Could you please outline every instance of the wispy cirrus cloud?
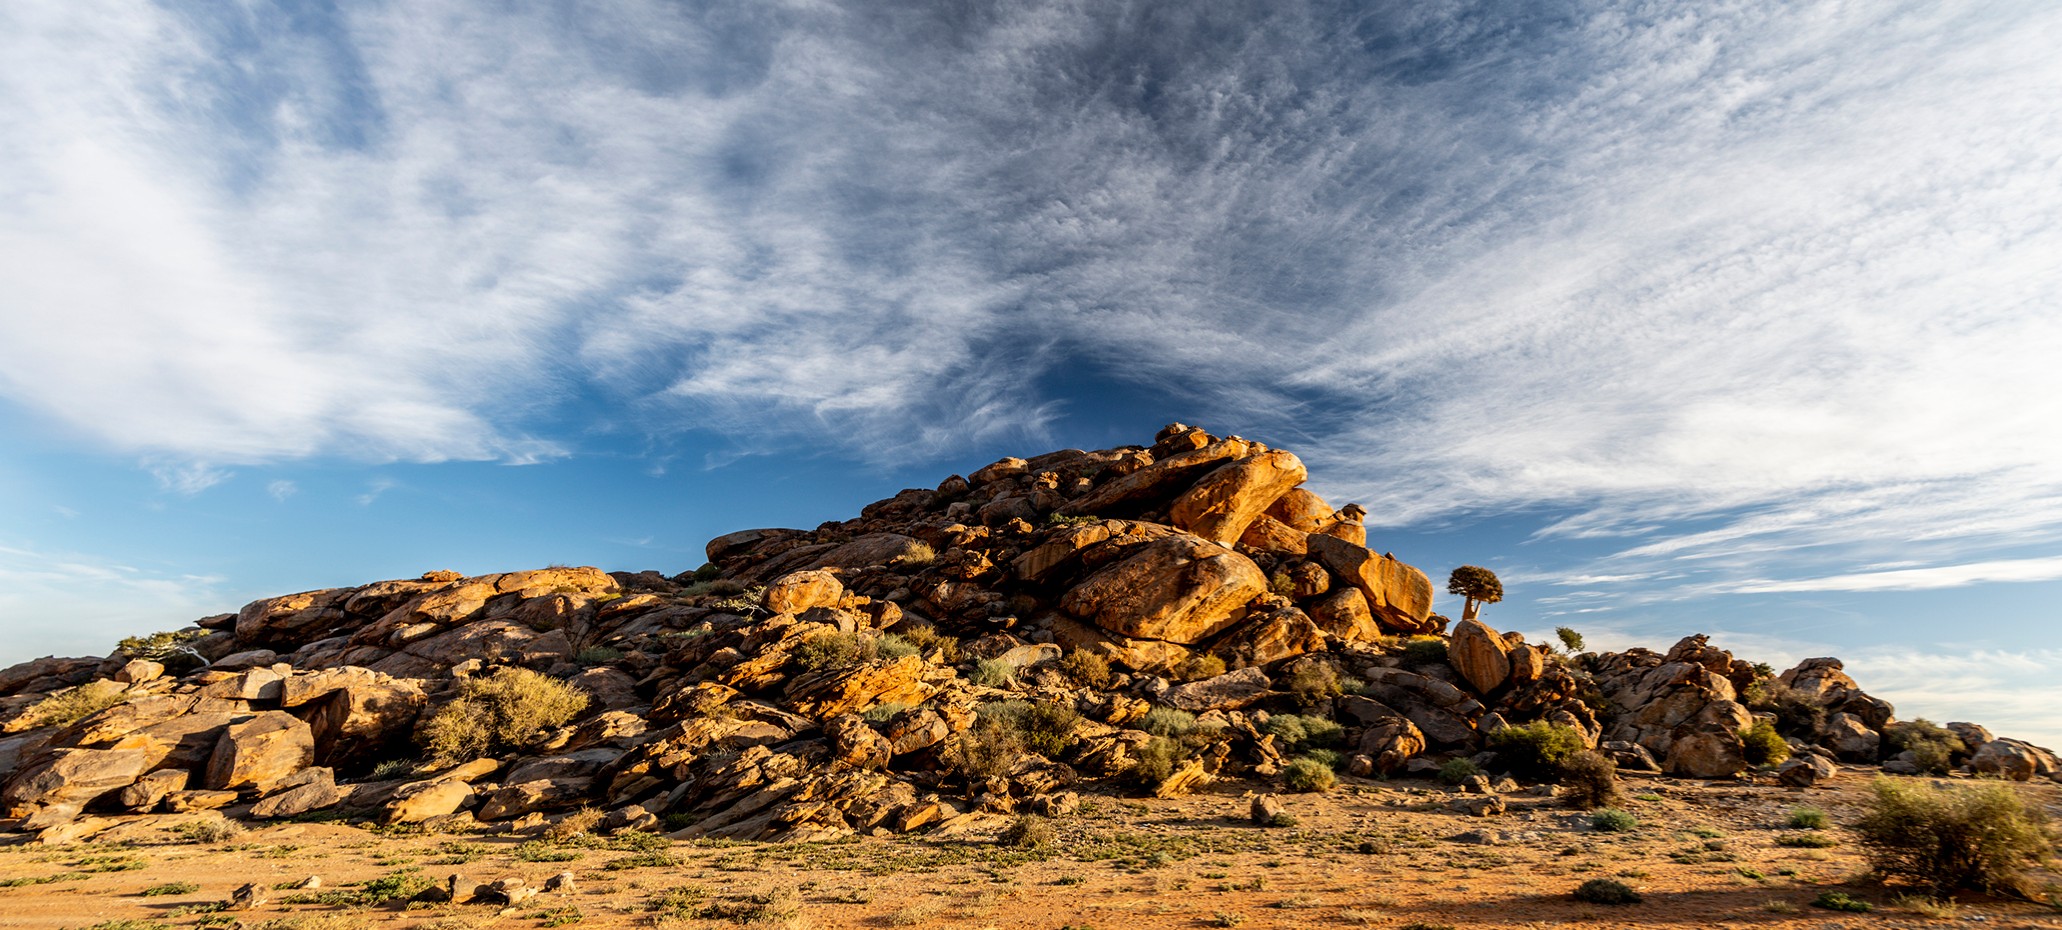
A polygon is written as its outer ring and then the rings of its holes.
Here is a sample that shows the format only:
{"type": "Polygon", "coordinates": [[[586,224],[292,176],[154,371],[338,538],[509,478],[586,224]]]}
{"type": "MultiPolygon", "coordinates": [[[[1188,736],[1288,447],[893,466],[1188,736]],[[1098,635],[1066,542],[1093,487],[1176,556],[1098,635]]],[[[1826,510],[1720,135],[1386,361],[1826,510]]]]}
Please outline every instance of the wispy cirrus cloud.
{"type": "Polygon", "coordinates": [[[1321,2],[1176,8],[1057,2],[974,10],[891,5],[630,3],[574,16],[549,3],[492,9],[458,1],[291,18],[269,8],[109,3],[11,5],[0,67],[0,192],[25,207],[0,219],[0,265],[16,307],[0,318],[0,394],[122,448],[228,464],[337,453],[379,459],[549,459],[581,438],[532,428],[573,402],[627,433],[704,429],[732,436],[731,456],[832,446],[851,456],[909,462],[998,438],[1056,436],[1089,399],[1065,394],[1074,379],[1172,398],[1238,430],[1295,439],[1329,494],[1362,500],[1392,526],[1546,505],[1568,514],[1540,539],[1625,540],[1617,554],[1573,567],[1596,591],[1678,597],[1715,583],[1845,575],[1872,561],[1966,564],[2062,536],[2062,394],[2049,361],[2062,349],[2062,112],[2054,104],[2062,13],[2047,7],[1746,3],[1661,14],[1615,2],[1489,11],[1433,3],[1381,11],[1321,2]]]}
{"type": "Polygon", "coordinates": [[[104,649],[121,637],[164,627],[190,619],[223,610],[224,578],[136,566],[81,553],[57,552],[0,544],[0,617],[8,620],[8,662],[54,652],[75,653],[85,642],[104,649]]]}

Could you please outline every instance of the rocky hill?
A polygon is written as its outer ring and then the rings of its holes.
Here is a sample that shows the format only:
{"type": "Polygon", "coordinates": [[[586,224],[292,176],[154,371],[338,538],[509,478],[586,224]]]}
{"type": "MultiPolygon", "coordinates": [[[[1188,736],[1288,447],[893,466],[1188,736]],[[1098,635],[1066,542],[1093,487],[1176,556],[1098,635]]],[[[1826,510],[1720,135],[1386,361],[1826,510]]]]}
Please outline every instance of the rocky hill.
{"type": "MultiPolygon", "coordinates": [[[[2019,779],[2059,777],[2053,754],[1966,723],[1902,722],[1826,658],[1778,674],[1689,636],[1664,652],[1574,653],[1431,613],[1434,586],[1424,571],[1368,547],[1359,507],[1335,509],[1303,487],[1307,471],[1292,453],[1175,424],[1144,446],[1013,458],[866,506],[857,518],[812,529],[746,529],[709,542],[705,567],[675,576],[560,567],[475,577],[447,573],[269,598],[179,631],[134,639],[108,658],[44,658],[0,671],[0,827],[55,840],[93,835],[118,816],[217,809],[244,818],[355,817],[394,823],[535,825],[585,807],[605,812],[601,827],[756,840],[819,839],[860,833],[962,830],[1002,812],[1066,812],[1083,787],[1171,796],[1221,778],[1291,782],[1314,766],[1357,777],[1467,770],[1527,775],[1523,759],[1540,740],[1573,739],[1626,770],[1698,778],[1764,778],[1807,787],[1856,764],[1896,773],[1971,771],[2019,779]]],[[[1474,814],[1498,811],[1493,790],[1458,802],[1474,814]]]]}

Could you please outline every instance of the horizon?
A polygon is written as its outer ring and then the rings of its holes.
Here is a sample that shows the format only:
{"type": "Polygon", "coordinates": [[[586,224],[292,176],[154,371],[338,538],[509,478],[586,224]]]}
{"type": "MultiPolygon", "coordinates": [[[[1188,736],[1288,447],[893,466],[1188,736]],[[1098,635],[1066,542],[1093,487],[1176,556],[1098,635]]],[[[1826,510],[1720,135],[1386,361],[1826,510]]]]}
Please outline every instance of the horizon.
{"type": "Polygon", "coordinates": [[[1539,641],[1570,625],[1596,649],[1665,648],[1690,633],[1776,669],[1830,654],[1904,719],[1967,720],[2047,746],[2062,746],[2062,650],[2049,634],[2062,613],[2062,226],[2062,8],[1753,3],[1651,16],[1626,3],[1582,2],[1558,11],[1304,3],[1177,7],[1040,3],[983,11],[929,4],[627,4],[605,11],[450,2],[409,8],[35,1],[0,8],[0,553],[0,666],[48,654],[104,654],[123,636],[174,628],[266,596],[456,569],[471,575],[564,563],[691,572],[708,538],[750,526],[812,526],[1008,455],[1142,443],[1174,420],[1296,451],[1327,501],[1365,505],[1371,544],[1425,570],[1440,590],[1455,565],[1489,566],[1508,592],[1481,619],[1539,641]]]}

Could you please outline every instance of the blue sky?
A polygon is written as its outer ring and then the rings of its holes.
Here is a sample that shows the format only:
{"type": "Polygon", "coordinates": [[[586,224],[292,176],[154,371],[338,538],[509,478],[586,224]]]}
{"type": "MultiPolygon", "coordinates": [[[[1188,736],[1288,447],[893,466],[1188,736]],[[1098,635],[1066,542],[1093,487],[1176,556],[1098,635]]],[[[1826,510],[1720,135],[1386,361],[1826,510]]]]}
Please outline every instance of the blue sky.
{"type": "Polygon", "coordinates": [[[1463,561],[1497,568],[1511,596],[1484,618],[1539,634],[1566,622],[1603,646],[1664,645],[1691,631],[1771,662],[1834,653],[1908,716],[1967,719],[2060,745],[2062,576],[2062,8],[2048,3],[896,3],[159,3],[29,0],[0,6],[0,662],[105,649],[120,634],[175,626],[262,595],[451,568],[477,572],[557,563],[691,570],[707,537],[748,525],[812,525],[1005,455],[1143,441],[1172,419],[1261,439],[1303,454],[1320,494],[1367,505],[1375,543],[1439,576],[1463,561]]]}

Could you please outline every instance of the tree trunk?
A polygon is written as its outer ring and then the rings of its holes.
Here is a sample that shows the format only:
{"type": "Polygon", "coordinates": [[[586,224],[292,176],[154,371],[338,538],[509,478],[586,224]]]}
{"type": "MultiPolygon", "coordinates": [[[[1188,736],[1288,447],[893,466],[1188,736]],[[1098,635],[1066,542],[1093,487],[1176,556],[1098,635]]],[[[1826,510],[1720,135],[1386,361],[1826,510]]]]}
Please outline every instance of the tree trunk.
{"type": "Polygon", "coordinates": [[[1464,607],[1463,621],[1476,619],[1482,601],[1474,597],[1467,597],[1464,607]]]}

